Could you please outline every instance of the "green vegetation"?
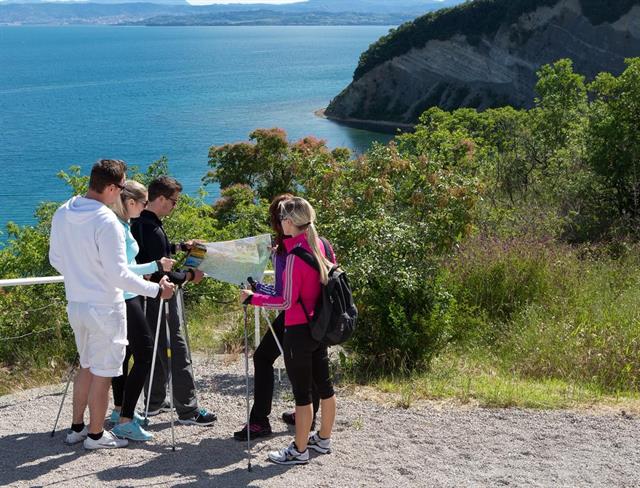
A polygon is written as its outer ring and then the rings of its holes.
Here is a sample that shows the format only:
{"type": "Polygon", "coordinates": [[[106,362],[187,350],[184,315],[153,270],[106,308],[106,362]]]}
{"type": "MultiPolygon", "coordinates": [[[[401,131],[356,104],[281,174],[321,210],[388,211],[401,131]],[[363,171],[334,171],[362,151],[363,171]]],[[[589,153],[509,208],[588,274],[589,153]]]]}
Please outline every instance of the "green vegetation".
{"type": "Polygon", "coordinates": [[[638,411],[638,396],[636,392],[610,393],[596,385],[587,383],[578,383],[551,377],[538,379],[526,377],[499,366],[500,358],[475,351],[462,354],[452,351],[448,351],[433,360],[429,373],[415,374],[410,376],[381,378],[373,382],[376,389],[391,396],[392,404],[406,409],[421,400],[453,400],[459,403],[497,408],[506,408],[510,407],[543,409],[558,408],[581,408],[602,405],[620,407],[627,411],[638,411]]]}
{"type": "MultiPolygon", "coordinates": [[[[206,183],[220,183],[222,197],[211,207],[205,196],[183,199],[166,225],[172,238],[193,235],[212,240],[229,239],[266,231],[266,206],[273,195],[288,190],[309,198],[318,212],[320,232],[331,240],[342,265],[348,270],[361,316],[358,329],[340,357],[340,375],[354,382],[366,382],[395,395],[397,405],[408,406],[416,399],[449,397],[484,405],[546,408],[636,401],[640,383],[640,252],[639,234],[640,148],[640,58],[627,60],[627,69],[618,77],[603,73],[588,85],[566,59],[540,68],[535,107],[525,111],[508,107],[480,112],[468,108],[447,112],[434,107],[423,113],[415,133],[400,135],[387,145],[374,144],[365,155],[355,158],[344,148],[330,150],[323,141],[310,137],[291,143],[281,129],[258,129],[251,134],[249,142],[210,147],[206,183]]],[[[0,294],[0,337],[27,336],[0,344],[0,357],[3,367],[0,388],[7,389],[31,369],[57,372],[73,355],[73,341],[64,316],[62,287],[52,285],[8,290],[0,294]]],[[[206,351],[237,350],[242,336],[236,290],[209,279],[206,284],[188,289],[187,302],[195,346],[206,351]]],[[[0,254],[3,277],[51,274],[46,257],[48,225],[55,204],[45,204],[38,211],[39,223],[33,227],[10,227],[10,240],[0,254]]],[[[77,194],[87,181],[75,170],[60,175],[77,194]]],[[[135,177],[144,181],[169,169],[162,159],[135,177]]]]}
{"type": "MultiPolygon", "coordinates": [[[[557,4],[559,0],[473,0],[457,6],[432,12],[405,23],[394,29],[371,45],[361,56],[354,74],[354,81],[384,62],[408,52],[412,49],[424,47],[429,40],[446,40],[456,35],[464,35],[469,43],[475,46],[484,38],[490,38],[502,27],[512,25],[519,17],[538,8],[557,4]]],[[[613,22],[629,11],[633,5],[638,5],[638,0],[579,0],[585,15],[594,26],[605,22],[613,22]]],[[[529,37],[525,33],[518,31],[513,33],[512,40],[523,42],[529,37]]]]}

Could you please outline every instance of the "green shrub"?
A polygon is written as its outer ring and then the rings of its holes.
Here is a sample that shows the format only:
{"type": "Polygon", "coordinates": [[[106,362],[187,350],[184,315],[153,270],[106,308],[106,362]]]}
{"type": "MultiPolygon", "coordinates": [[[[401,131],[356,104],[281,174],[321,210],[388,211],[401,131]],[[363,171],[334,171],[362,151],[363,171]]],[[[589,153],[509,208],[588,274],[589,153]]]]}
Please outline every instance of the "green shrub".
{"type": "Polygon", "coordinates": [[[544,242],[537,242],[520,239],[503,240],[478,237],[465,244],[450,267],[450,275],[458,301],[481,310],[490,321],[507,322],[528,304],[545,301],[552,283],[555,278],[555,269],[560,263],[557,249],[546,247],[544,242]]]}
{"type": "Polygon", "coordinates": [[[556,288],[545,302],[532,305],[515,318],[512,328],[518,332],[512,335],[505,344],[504,355],[516,371],[527,376],[539,378],[554,377],[582,383],[596,384],[609,391],[638,391],[640,384],[640,326],[637,304],[640,299],[637,247],[633,253],[616,259],[601,256],[597,259],[572,257],[570,267],[564,269],[564,275],[556,277],[567,285],[556,288]]]}
{"type": "MultiPolygon", "coordinates": [[[[268,194],[260,182],[268,181],[275,160],[285,174],[288,167],[297,177],[277,190],[294,192],[309,198],[318,215],[319,231],[333,242],[340,263],[348,270],[361,316],[356,334],[347,346],[355,355],[353,362],[366,369],[371,365],[382,371],[397,369],[408,370],[424,367],[451,336],[449,317],[453,303],[437,281],[440,258],[448,253],[468,234],[475,204],[478,199],[478,184],[468,167],[471,149],[464,141],[456,141],[438,153],[432,145],[413,151],[404,150],[392,143],[387,146],[375,144],[363,157],[349,160],[349,154],[339,150],[329,151],[323,141],[309,137],[283,146],[282,141],[286,136],[281,130],[273,130],[261,133],[275,139],[271,144],[266,138],[247,151],[225,146],[224,154],[235,154],[233,160],[223,157],[216,159],[213,177],[222,183],[222,174],[229,186],[223,189],[224,200],[215,207],[220,219],[230,215],[227,205],[230,200],[242,201],[250,208],[246,182],[253,182],[255,205],[263,205],[257,197],[268,194]],[[263,165],[255,164],[255,153],[259,147],[262,159],[270,163],[263,165]],[[239,168],[251,168],[251,177],[239,174],[239,168]]],[[[220,156],[220,148],[212,148],[211,153],[220,156]]]]}

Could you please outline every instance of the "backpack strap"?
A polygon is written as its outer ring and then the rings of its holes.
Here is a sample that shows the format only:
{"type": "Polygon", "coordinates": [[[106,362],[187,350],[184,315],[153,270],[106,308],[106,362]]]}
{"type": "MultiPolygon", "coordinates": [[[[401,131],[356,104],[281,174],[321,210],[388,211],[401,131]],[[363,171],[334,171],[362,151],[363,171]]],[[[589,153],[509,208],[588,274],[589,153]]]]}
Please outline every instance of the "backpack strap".
{"type": "Polygon", "coordinates": [[[319,237],[324,246],[325,252],[325,257],[331,261],[335,264],[336,262],[335,254],[333,252],[331,246],[329,242],[326,238],[322,237],[319,237]]]}
{"type": "MultiPolygon", "coordinates": [[[[293,254],[301,259],[312,267],[319,272],[319,265],[314,255],[302,247],[298,246],[291,250],[290,254],[293,254]]],[[[311,323],[311,318],[308,313],[304,304],[299,296],[298,301],[302,308],[306,318],[309,324],[311,323]]]]}
{"type": "Polygon", "coordinates": [[[320,272],[319,264],[316,259],[314,255],[302,247],[299,246],[292,249],[290,253],[300,258],[305,262],[315,269],[316,271],[320,272]]]}

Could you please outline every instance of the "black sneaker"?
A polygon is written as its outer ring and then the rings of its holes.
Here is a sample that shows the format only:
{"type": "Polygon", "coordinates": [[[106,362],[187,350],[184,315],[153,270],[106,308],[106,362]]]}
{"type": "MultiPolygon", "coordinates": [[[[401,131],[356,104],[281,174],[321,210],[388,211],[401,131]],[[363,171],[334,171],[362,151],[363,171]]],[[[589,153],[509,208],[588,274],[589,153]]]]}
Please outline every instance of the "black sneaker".
{"type": "Polygon", "coordinates": [[[150,409],[148,413],[147,412],[148,417],[150,417],[158,415],[161,413],[171,412],[171,408],[169,403],[167,402],[163,402],[163,404],[159,407],[155,409],[150,409]]]}
{"type": "Polygon", "coordinates": [[[217,416],[212,412],[208,412],[205,408],[201,408],[194,416],[186,419],[178,419],[179,423],[189,425],[208,426],[213,424],[217,420],[217,416]]]}
{"type": "MultiPolygon", "coordinates": [[[[295,412],[284,412],[282,415],[282,419],[286,424],[290,425],[295,426],[295,412]]],[[[316,418],[314,415],[313,420],[311,426],[310,431],[314,431],[316,426],[316,418]]]]}
{"type": "MultiPolygon", "coordinates": [[[[269,436],[272,434],[272,430],[270,426],[269,422],[264,423],[260,422],[252,422],[248,424],[250,435],[250,439],[269,436]]],[[[247,441],[247,424],[240,430],[235,432],[234,433],[234,439],[241,441],[247,441]]]]}

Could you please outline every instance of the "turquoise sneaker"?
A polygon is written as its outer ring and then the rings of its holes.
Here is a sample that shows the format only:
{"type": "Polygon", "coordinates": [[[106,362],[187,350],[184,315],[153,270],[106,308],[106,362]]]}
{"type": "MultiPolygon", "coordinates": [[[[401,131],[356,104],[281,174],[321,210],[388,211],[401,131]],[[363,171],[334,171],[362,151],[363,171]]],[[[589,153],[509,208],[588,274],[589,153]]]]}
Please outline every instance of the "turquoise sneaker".
{"type": "Polygon", "coordinates": [[[113,434],[118,437],[135,441],[147,441],[153,439],[153,435],[142,428],[136,421],[132,421],[125,423],[116,425],[112,430],[113,434]]]}
{"type": "MultiPolygon", "coordinates": [[[[120,418],[120,412],[114,409],[111,414],[109,420],[112,424],[117,425],[119,424],[120,418]]],[[[137,423],[142,426],[147,426],[148,424],[148,420],[146,423],[144,418],[136,412],[134,412],[134,416],[133,421],[137,423]]]]}
{"type": "Polygon", "coordinates": [[[112,410],[109,420],[112,424],[117,425],[119,422],[120,416],[120,412],[114,409],[115,410],[112,410]]]}

